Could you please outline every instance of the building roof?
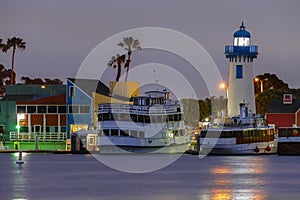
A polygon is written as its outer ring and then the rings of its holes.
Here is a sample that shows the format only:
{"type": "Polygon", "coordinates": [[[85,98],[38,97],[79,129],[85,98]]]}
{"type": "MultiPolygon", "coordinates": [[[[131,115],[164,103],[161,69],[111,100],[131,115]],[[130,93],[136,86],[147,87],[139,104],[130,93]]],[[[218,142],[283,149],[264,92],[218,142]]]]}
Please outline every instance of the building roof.
{"type": "Polygon", "coordinates": [[[66,104],[66,94],[62,94],[60,95],[54,96],[42,98],[31,100],[22,100],[16,101],[16,104],[66,104]]]}
{"type": "MultiPolygon", "coordinates": [[[[7,85],[5,91],[6,95],[35,95],[36,98],[42,98],[52,96],[54,96],[66,93],[66,85],[62,84],[57,84],[59,85],[53,84],[47,84],[43,85],[37,84],[27,85],[21,84],[18,84],[14,85],[7,85]]],[[[18,99],[21,100],[23,99],[18,99]]]]}
{"type": "Polygon", "coordinates": [[[296,113],[300,108],[300,99],[293,99],[293,100],[292,104],[283,104],[283,99],[272,99],[269,103],[269,104],[267,108],[266,113],[296,113]]]}
{"type": "Polygon", "coordinates": [[[109,96],[109,89],[105,84],[98,80],[90,79],[82,79],[68,78],[68,80],[75,84],[77,86],[91,97],[93,92],[104,95],[109,96]]]}
{"type": "Polygon", "coordinates": [[[36,98],[36,95],[34,94],[7,94],[0,100],[5,101],[11,101],[26,100],[32,100],[36,98]]]}
{"type": "Polygon", "coordinates": [[[250,32],[246,31],[246,26],[245,28],[243,21],[241,27],[240,25],[240,30],[236,31],[233,36],[236,37],[245,37],[250,38],[251,36],[250,32]]]}

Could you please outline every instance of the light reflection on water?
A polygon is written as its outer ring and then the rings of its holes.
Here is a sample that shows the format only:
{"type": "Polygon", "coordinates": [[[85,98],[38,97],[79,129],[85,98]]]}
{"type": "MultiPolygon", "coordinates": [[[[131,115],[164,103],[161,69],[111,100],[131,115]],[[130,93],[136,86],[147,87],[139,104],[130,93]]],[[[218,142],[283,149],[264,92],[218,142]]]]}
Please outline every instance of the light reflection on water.
{"type": "Polygon", "coordinates": [[[152,173],[134,174],[121,172],[108,168],[89,155],[64,155],[42,154],[29,154],[23,158],[25,162],[22,166],[15,163],[17,159],[14,155],[0,154],[0,200],[4,199],[25,200],[55,199],[60,200],[98,199],[153,200],[159,199],[170,200],[192,199],[205,200],[218,200],[235,199],[239,200],[292,199],[298,200],[300,193],[299,183],[300,177],[300,157],[266,156],[225,156],[207,157],[201,160],[196,156],[184,156],[170,166],[152,173]]]}
{"type": "MultiPolygon", "coordinates": [[[[14,185],[12,193],[12,200],[26,200],[28,199],[24,198],[28,185],[26,182],[25,173],[26,175],[26,170],[24,170],[23,165],[24,164],[14,164],[13,167],[15,169],[13,175],[12,180],[12,184],[14,185]]],[[[18,160],[19,153],[16,153],[13,155],[15,160],[18,160]]],[[[24,159],[24,155],[26,155],[25,153],[23,156],[23,161],[24,159]]],[[[13,159],[13,163],[15,162],[13,159]]]]}
{"type": "Polygon", "coordinates": [[[230,199],[239,200],[263,200],[267,199],[266,195],[264,194],[263,190],[259,190],[247,189],[249,190],[241,189],[234,190],[226,189],[213,189],[209,195],[203,195],[199,196],[199,199],[204,200],[232,200],[230,199]]]}
{"type": "Polygon", "coordinates": [[[254,157],[248,157],[234,158],[228,157],[228,160],[226,160],[226,165],[215,166],[210,169],[210,173],[212,174],[214,178],[211,182],[215,185],[211,190],[199,196],[199,199],[225,200],[229,199],[246,200],[261,200],[268,199],[263,188],[257,189],[252,189],[258,186],[262,186],[266,184],[265,180],[256,175],[265,174],[267,171],[268,165],[265,160],[260,158],[254,157]]]}

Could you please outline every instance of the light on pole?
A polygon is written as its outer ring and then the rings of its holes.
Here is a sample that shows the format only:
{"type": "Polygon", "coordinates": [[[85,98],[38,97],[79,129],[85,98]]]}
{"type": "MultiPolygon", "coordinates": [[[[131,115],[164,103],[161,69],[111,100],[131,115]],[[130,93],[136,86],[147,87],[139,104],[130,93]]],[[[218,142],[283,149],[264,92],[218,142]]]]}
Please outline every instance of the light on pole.
{"type": "Polygon", "coordinates": [[[226,94],[226,98],[225,96],[226,100],[228,97],[228,89],[227,85],[223,82],[219,84],[219,88],[222,89],[224,89],[226,94]]]}
{"type": "Polygon", "coordinates": [[[226,97],[225,95],[226,107],[226,111],[225,116],[227,116],[227,112],[228,112],[227,108],[228,98],[228,88],[225,82],[223,82],[219,84],[219,88],[223,90],[224,88],[225,92],[226,97]]]}
{"type": "Polygon", "coordinates": [[[266,78],[262,80],[257,77],[253,80],[256,82],[260,82],[260,86],[261,94],[263,91],[263,81],[268,81],[268,79],[266,78]]]}

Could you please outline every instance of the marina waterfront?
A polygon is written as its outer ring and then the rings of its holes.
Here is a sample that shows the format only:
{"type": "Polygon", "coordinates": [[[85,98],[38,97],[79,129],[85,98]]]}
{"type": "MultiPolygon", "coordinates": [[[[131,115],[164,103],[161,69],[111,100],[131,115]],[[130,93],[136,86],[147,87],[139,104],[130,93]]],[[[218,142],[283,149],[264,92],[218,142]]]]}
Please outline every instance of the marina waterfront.
{"type": "MultiPolygon", "coordinates": [[[[128,173],[117,171],[106,166],[89,154],[82,155],[68,154],[57,154],[23,153],[24,165],[16,165],[17,153],[0,153],[0,200],[17,199],[59,199],[63,200],[92,199],[162,199],[166,200],[179,199],[246,199],[299,199],[300,195],[300,161],[299,157],[293,156],[262,155],[258,156],[209,156],[201,158],[195,155],[183,155],[171,165],[159,170],[147,173],[128,173]]],[[[144,155],[150,159],[160,155],[144,155]]],[[[126,166],[126,159],[118,164],[126,166]]],[[[122,155],[109,155],[113,157],[122,155]]]]}

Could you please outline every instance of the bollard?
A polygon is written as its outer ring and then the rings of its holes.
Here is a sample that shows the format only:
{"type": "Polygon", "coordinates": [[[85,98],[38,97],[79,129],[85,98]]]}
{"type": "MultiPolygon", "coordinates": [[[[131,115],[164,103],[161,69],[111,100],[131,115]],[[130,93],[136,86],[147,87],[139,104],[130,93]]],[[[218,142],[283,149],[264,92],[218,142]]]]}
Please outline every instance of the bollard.
{"type": "Polygon", "coordinates": [[[22,151],[19,151],[19,157],[17,161],[16,160],[16,164],[24,164],[24,161],[22,159],[22,151]]]}

